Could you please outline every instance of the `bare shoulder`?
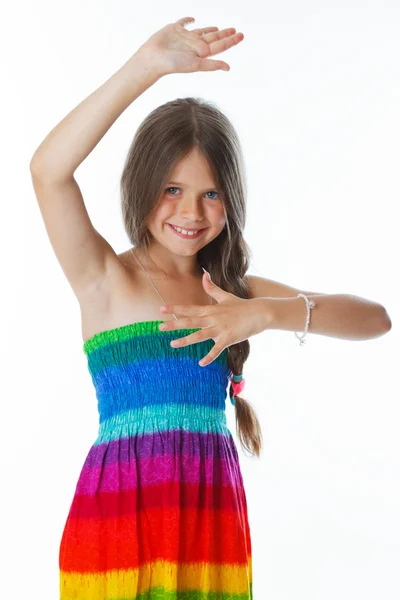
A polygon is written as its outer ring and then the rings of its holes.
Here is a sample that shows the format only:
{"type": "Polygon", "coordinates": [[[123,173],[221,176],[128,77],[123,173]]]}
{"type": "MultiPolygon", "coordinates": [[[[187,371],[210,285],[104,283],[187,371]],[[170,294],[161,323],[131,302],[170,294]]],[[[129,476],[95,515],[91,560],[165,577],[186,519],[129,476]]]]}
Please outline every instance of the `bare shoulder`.
{"type": "Polygon", "coordinates": [[[117,292],[125,285],[132,281],[134,274],[134,270],[127,257],[128,250],[119,254],[111,252],[107,258],[104,270],[100,277],[93,281],[92,285],[87,287],[81,295],[79,299],[81,307],[84,309],[87,304],[93,305],[93,303],[106,305],[110,303],[117,292]]]}
{"type": "Polygon", "coordinates": [[[325,295],[320,292],[305,291],[271,279],[267,279],[260,276],[252,275],[245,275],[248,282],[249,290],[249,298],[266,297],[286,298],[291,297],[295,297],[300,293],[307,295],[325,295]]]}
{"type": "Polygon", "coordinates": [[[134,320],[134,309],[139,306],[138,285],[138,270],[129,258],[129,250],[118,254],[110,255],[103,275],[81,294],[79,300],[81,315],[81,325],[83,341],[101,331],[118,327],[134,320]]]}

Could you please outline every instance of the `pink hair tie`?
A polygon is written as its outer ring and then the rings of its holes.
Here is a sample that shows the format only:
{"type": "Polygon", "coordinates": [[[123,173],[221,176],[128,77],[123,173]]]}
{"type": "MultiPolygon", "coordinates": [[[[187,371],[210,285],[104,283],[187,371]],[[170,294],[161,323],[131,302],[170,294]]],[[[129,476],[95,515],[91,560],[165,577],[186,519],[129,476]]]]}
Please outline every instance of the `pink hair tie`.
{"type": "Polygon", "coordinates": [[[235,403],[234,397],[238,395],[243,389],[246,381],[243,377],[243,373],[239,374],[241,375],[234,375],[232,374],[230,379],[233,390],[233,394],[230,399],[232,404],[234,405],[235,403]]]}

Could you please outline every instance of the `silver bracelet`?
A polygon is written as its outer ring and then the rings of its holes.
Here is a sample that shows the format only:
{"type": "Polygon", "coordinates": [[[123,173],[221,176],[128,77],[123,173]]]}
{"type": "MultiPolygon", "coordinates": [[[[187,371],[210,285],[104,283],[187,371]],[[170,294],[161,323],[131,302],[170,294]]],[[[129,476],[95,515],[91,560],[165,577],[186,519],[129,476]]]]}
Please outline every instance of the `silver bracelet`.
{"type": "Polygon", "coordinates": [[[307,315],[305,328],[303,333],[301,337],[296,333],[298,332],[294,332],[296,337],[300,340],[300,346],[304,345],[306,343],[305,339],[304,339],[308,331],[308,328],[310,320],[310,309],[313,309],[315,306],[315,302],[312,300],[308,299],[306,295],[300,293],[295,297],[302,297],[305,299],[307,307],[307,315]]]}

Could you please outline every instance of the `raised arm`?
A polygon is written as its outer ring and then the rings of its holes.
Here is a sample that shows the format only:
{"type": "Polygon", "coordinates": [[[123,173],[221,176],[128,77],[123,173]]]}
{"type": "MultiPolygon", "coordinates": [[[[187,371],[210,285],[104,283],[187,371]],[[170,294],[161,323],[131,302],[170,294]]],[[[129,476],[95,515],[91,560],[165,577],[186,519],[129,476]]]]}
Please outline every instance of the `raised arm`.
{"type": "Polygon", "coordinates": [[[49,133],[36,150],[30,162],[30,168],[33,186],[49,238],[58,260],[78,300],[93,288],[99,288],[104,279],[110,261],[119,260],[111,246],[94,227],[88,215],[80,189],[73,174],[77,168],[93,150],[111,126],[128,106],[161,76],[151,67],[147,58],[138,52],[131,57],[116,73],[77,106],[49,133]]]}

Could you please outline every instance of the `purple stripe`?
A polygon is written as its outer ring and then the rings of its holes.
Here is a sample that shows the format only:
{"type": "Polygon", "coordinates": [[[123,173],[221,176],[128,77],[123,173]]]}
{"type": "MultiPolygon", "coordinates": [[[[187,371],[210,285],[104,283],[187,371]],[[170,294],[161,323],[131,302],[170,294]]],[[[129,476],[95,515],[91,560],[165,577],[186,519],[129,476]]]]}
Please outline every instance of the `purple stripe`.
{"type": "Polygon", "coordinates": [[[241,487],[243,484],[239,466],[235,459],[216,459],[212,457],[205,458],[197,456],[184,456],[170,454],[162,456],[135,459],[133,455],[130,462],[118,462],[90,468],[83,466],[76,488],[76,494],[95,495],[102,492],[115,493],[134,488],[166,482],[196,483],[241,487]]]}
{"type": "Polygon", "coordinates": [[[238,460],[237,450],[232,435],[225,435],[221,433],[189,431],[176,429],[167,430],[136,434],[129,437],[119,437],[109,441],[94,445],[90,449],[83,466],[90,467],[118,462],[128,462],[135,458],[149,458],[154,456],[171,455],[175,454],[218,458],[233,457],[238,460]]]}

